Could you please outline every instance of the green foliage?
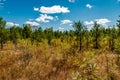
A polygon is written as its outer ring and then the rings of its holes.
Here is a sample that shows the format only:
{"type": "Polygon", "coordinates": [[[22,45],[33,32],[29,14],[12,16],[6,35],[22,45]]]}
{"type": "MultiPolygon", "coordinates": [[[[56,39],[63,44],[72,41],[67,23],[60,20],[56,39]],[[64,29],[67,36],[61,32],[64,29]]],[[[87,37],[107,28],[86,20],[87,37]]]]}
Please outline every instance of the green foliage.
{"type": "Polygon", "coordinates": [[[98,22],[95,22],[93,28],[93,32],[94,40],[93,40],[95,43],[95,48],[98,49],[99,47],[99,43],[98,43],[100,36],[100,29],[99,31],[100,25],[96,23],[98,22]]]}
{"type": "Polygon", "coordinates": [[[117,20],[117,27],[119,28],[114,28],[114,26],[107,28],[105,28],[95,22],[91,30],[88,30],[86,25],[85,27],[84,24],[82,22],[78,21],[79,22],[74,22],[73,26],[74,30],[64,31],[58,31],[60,30],[54,31],[53,28],[47,28],[43,30],[41,27],[39,28],[32,29],[32,28],[33,27],[28,24],[22,25],[24,26],[18,27],[14,26],[10,28],[7,28],[5,27],[6,23],[1,17],[0,20],[0,37],[1,49],[2,49],[4,45],[2,44],[6,43],[7,40],[11,41],[16,45],[18,41],[18,39],[30,39],[32,44],[34,44],[34,42],[44,42],[44,40],[48,40],[47,41],[49,45],[54,44],[56,44],[56,41],[55,43],[53,42],[55,39],[59,39],[60,40],[59,43],[64,43],[64,42],[68,43],[73,46],[74,44],[74,48],[79,48],[79,51],[86,49],[90,49],[94,47],[96,49],[101,48],[108,49],[109,47],[109,50],[113,51],[117,49],[119,52],[119,45],[117,45],[115,41],[117,40],[120,41],[119,32],[120,34],[120,20],[117,20]],[[101,46],[103,45],[107,46],[105,47],[101,46]]]}
{"type": "Polygon", "coordinates": [[[0,41],[1,49],[3,49],[3,45],[8,39],[8,31],[9,30],[5,29],[6,24],[6,20],[5,22],[0,16],[0,41]]]}
{"type": "Polygon", "coordinates": [[[43,39],[45,39],[45,37],[42,29],[40,27],[37,31],[37,29],[34,31],[33,31],[31,39],[32,39],[32,41],[36,40],[38,42],[42,42],[43,39]]]}
{"type": "Polygon", "coordinates": [[[48,40],[48,44],[51,44],[51,41],[53,37],[53,28],[48,28],[44,30],[45,36],[46,34],[46,39],[48,40]]]}
{"type": "Polygon", "coordinates": [[[73,26],[74,30],[64,31],[54,31],[53,28],[48,28],[44,29],[40,28],[32,29],[32,26],[31,26],[27,24],[20,27],[18,27],[14,26],[10,28],[6,28],[6,21],[4,21],[1,17],[0,19],[0,42],[1,46],[0,55],[0,80],[53,80],[119,80],[120,78],[120,25],[120,20],[117,21],[117,28],[109,26],[108,28],[105,28],[95,22],[92,29],[90,30],[87,29],[87,26],[84,26],[82,22],[79,21],[74,23],[73,26]],[[17,43],[17,48],[13,49],[13,48],[17,43]],[[3,47],[4,45],[4,49],[2,49],[3,47]]]}
{"type": "Polygon", "coordinates": [[[75,29],[75,34],[77,38],[76,41],[77,39],[77,44],[79,44],[80,48],[81,51],[82,49],[82,39],[84,35],[83,33],[84,27],[82,23],[83,22],[77,21],[79,22],[75,22],[73,26],[75,29]]]}
{"type": "MultiPolygon", "coordinates": [[[[118,31],[118,36],[120,36],[120,19],[118,21],[117,19],[117,23],[118,31]]],[[[120,18],[120,16],[118,17],[120,18]]]]}
{"type": "Polygon", "coordinates": [[[10,40],[15,44],[17,44],[18,39],[20,39],[21,35],[20,36],[19,28],[15,26],[14,26],[10,28],[10,40]]]}
{"type": "Polygon", "coordinates": [[[25,24],[23,30],[22,35],[23,33],[23,38],[26,39],[31,37],[32,31],[31,26],[27,24],[25,24]]]}

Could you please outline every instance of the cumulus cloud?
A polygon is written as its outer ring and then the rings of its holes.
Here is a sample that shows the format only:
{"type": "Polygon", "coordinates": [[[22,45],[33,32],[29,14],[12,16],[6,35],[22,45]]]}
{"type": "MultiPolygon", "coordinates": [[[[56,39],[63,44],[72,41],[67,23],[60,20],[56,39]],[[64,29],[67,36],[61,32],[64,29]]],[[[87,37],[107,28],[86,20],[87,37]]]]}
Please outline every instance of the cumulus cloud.
{"type": "Polygon", "coordinates": [[[84,24],[88,26],[95,24],[94,23],[94,22],[98,22],[96,23],[102,25],[106,26],[107,24],[107,23],[111,22],[111,21],[105,18],[100,18],[102,19],[96,19],[93,21],[85,21],[84,24]]]}
{"type": "MultiPolygon", "coordinates": [[[[50,7],[41,6],[40,10],[38,10],[42,13],[49,14],[62,13],[67,13],[71,11],[66,7],[58,5],[55,5],[50,7]]],[[[37,8],[36,7],[36,9],[37,9],[37,8]]]]}
{"type": "Polygon", "coordinates": [[[71,24],[73,22],[69,20],[62,20],[61,23],[64,24],[71,24]]]}
{"type": "Polygon", "coordinates": [[[44,22],[45,23],[50,22],[48,21],[55,19],[51,16],[46,15],[48,14],[40,14],[40,17],[39,17],[35,20],[39,22],[44,22]]]}
{"type": "Polygon", "coordinates": [[[20,25],[12,22],[8,22],[7,21],[6,26],[10,26],[10,27],[14,26],[18,26],[20,25]]]}
{"type": "Polygon", "coordinates": [[[34,7],[34,11],[39,11],[39,8],[34,7]]]}
{"type": "Polygon", "coordinates": [[[71,24],[70,22],[69,26],[73,26],[72,22],[71,24]]]}
{"type": "Polygon", "coordinates": [[[107,23],[111,22],[111,21],[105,18],[101,19],[95,19],[95,22],[96,20],[98,24],[102,24],[103,25],[107,23]]]}
{"type": "Polygon", "coordinates": [[[69,0],[69,2],[75,2],[75,0],[69,0]]]}
{"type": "Polygon", "coordinates": [[[58,31],[63,31],[65,29],[62,27],[57,28],[60,30],[58,31]]]}
{"type": "Polygon", "coordinates": [[[86,7],[90,9],[93,7],[92,5],[88,4],[86,4],[86,7]]]}
{"type": "Polygon", "coordinates": [[[85,25],[93,25],[94,23],[94,21],[85,21],[85,23],[84,21],[85,25]]]}
{"type": "Polygon", "coordinates": [[[39,23],[32,21],[26,21],[25,24],[28,24],[32,26],[39,26],[39,23]]]}

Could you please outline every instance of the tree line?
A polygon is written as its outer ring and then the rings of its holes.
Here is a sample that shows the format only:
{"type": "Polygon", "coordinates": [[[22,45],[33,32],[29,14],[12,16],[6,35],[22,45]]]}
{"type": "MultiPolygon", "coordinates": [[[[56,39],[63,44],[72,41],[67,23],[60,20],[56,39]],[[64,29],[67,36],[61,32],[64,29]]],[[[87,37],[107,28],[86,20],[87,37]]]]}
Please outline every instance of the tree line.
{"type": "Polygon", "coordinates": [[[86,49],[90,49],[92,44],[92,48],[96,49],[97,49],[101,48],[101,44],[103,44],[99,42],[102,41],[104,38],[106,42],[107,41],[108,44],[105,46],[108,46],[108,49],[113,50],[117,49],[116,48],[116,42],[117,40],[119,44],[120,38],[120,19],[118,20],[117,21],[116,27],[114,26],[108,26],[108,28],[103,27],[99,24],[96,22],[94,22],[94,24],[90,30],[80,21],[74,22],[73,25],[74,30],[64,31],[58,31],[60,30],[54,31],[53,28],[47,28],[43,30],[41,27],[34,29],[33,26],[29,25],[30,24],[25,24],[21,27],[13,26],[9,28],[6,27],[6,22],[1,16],[0,18],[0,48],[3,49],[4,45],[7,41],[9,41],[13,42],[14,45],[17,46],[18,40],[21,39],[30,39],[31,41],[31,43],[37,42],[41,42],[45,40],[47,40],[48,44],[51,45],[52,45],[51,41],[54,39],[60,39],[61,41],[61,43],[65,41],[71,43],[69,42],[74,42],[74,46],[76,46],[78,47],[80,51],[85,48],[86,49]],[[75,37],[75,41],[74,39],[75,37]]]}

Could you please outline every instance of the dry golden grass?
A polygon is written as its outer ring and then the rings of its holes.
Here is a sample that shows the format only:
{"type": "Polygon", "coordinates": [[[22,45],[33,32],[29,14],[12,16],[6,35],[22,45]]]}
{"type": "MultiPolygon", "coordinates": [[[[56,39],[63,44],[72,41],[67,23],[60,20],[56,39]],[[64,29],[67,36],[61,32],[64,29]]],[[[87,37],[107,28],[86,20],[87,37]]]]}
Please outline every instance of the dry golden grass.
{"type": "Polygon", "coordinates": [[[19,40],[18,46],[15,48],[13,44],[9,42],[7,45],[5,45],[4,49],[0,51],[0,80],[119,80],[120,78],[120,64],[119,55],[113,52],[105,50],[94,50],[92,49],[79,52],[79,51],[71,47],[69,44],[65,43],[55,43],[55,45],[48,45],[47,42],[37,43],[35,43],[32,45],[29,40],[21,40],[20,42],[19,40]]]}

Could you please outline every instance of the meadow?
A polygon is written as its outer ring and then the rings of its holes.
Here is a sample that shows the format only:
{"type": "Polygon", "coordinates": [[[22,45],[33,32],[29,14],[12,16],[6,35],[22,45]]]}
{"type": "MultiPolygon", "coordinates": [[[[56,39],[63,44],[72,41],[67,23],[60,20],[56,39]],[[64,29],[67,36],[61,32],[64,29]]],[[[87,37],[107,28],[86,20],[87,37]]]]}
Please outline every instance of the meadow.
{"type": "Polygon", "coordinates": [[[1,45],[0,54],[0,80],[119,80],[120,78],[120,47],[120,42],[119,44],[120,39],[119,35],[120,29],[120,22],[118,22],[118,28],[104,28],[99,25],[95,22],[95,23],[92,30],[88,30],[83,26],[81,22],[75,22],[73,26],[76,29],[73,31],[53,31],[52,28],[46,29],[44,30],[40,29],[32,30],[30,25],[26,25],[22,28],[21,28],[14,26],[9,29],[5,27],[5,23],[1,18],[0,21],[0,47],[1,45]]]}

